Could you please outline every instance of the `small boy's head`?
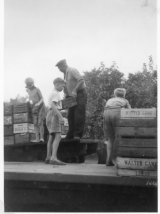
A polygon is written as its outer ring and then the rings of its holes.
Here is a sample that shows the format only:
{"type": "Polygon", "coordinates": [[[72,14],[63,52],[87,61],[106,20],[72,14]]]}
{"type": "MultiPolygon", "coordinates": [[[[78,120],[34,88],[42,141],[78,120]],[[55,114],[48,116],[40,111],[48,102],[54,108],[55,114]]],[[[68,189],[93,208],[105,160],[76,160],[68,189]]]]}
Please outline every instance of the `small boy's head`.
{"type": "Polygon", "coordinates": [[[65,85],[65,81],[61,78],[57,77],[59,78],[54,79],[53,83],[55,88],[57,89],[55,90],[62,91],[65,85]]]}
{"type": "Polygon", "coordinates": [[[25,79],[26,88],[29,89],[31,89],[34,85],[34,80],[31,78],[29,77],[25,79]]]}
{"type": "Polygon", "coordinates": [[[114,90],[114,94],[116,97],[120,97],[125,98],[126,93],[126,89],[122,88],[117,88],[114,90]]]}

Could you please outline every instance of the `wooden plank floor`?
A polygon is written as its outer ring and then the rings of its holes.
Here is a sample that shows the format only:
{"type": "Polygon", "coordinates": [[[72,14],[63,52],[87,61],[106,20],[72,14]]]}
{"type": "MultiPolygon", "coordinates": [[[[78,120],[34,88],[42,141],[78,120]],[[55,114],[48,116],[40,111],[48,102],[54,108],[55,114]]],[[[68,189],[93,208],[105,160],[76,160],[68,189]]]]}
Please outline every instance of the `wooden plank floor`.
{"type": "Polygon", "coordinates": [[[77,183],[100,184],[113,185],[136,186],[145,186],[147,187],[156,186],[156,179],[150,179],[146,177],[123,177],[117,176],[116,167],[106,167],[105,165],[93,163],[91,163],[88,160],[87,163],[79,164],[68,164],[64,166],[55,166],[41,162],[5,162],[4,171],[4,176],[5,180],[10,180],[31,181],[41,181],[60,182],[77,183]]]}

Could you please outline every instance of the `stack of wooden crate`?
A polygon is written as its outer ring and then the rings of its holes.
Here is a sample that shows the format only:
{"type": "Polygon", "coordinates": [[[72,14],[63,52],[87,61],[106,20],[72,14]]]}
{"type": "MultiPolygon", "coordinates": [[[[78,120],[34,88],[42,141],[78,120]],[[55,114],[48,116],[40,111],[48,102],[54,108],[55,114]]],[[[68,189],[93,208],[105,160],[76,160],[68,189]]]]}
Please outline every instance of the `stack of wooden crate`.
{"type": "Polygon", "coordinates": [[[157,177],[157,125],[156,108],[150,109],[122,109],[121,112],[119,124],[117,128],[116,144],[117,154],[116,162],[117,170],[117,174],[120,176],[134,176],[157,177]]]}
{"type": "Polygon", "coordinates": [[[23,104],[18,104],[13,106],[13,131],[15,135],[15,144],[23,143],[27,143],[35,139],[35,134],[33,121],[31,107],[29,103],[21,103],[23,104]]]}
{"type": "Polygon", "coordinates": [[[13,127],[13,106],[11,105],[4,105],[4,145],[10,145],[14,144],[14,140],[13,127]]]}

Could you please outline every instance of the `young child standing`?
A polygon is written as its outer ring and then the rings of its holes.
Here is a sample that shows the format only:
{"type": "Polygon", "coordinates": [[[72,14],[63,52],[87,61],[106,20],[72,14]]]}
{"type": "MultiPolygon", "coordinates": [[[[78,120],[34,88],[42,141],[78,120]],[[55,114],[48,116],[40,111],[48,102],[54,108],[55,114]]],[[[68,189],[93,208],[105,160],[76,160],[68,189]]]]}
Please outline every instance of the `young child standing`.
{"type": "Polygon", "coordinates": [[[64,80],[60,78],[56,78],[53,82],[54,86],[54,88],[50,96],[49,97],[49,110],[47,114],[46,121],[46,125],[48,129],[49,133],[49,137],[47,147],[47,156],[45,162],[45,163],[49,163],[55,165],[65,165],[65,163],[57,159],[57,153],[59,145],[61,138],[61,128],[63,123],[64,125],[64,121],[62,116],[59,110],[61,109],[61,100],[60,93],[63,89],[65,85],[65,84],[64,80]]]}
{"type": "Polygon", "coordinates": [[[28,77],[30,78],[26,78],[25,80],[27,92],[29,96],[29,101],[33,104],[32,111],[33,117],[33,121],[35,129],[36,139],[33,141],[31,142],[44,142],[44,121],[46,114],[45,116],[46,111],[45,106],[41,92],[39,88],[35,87],[33,78],[28,77]]]}

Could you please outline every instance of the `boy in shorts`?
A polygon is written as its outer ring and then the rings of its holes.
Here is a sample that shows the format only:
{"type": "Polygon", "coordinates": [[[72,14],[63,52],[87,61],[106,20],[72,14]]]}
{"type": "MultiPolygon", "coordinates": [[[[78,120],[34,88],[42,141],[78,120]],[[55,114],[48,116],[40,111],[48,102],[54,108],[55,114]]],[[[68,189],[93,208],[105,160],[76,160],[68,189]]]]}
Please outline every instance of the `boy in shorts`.
{"type": "Polygon", "coordinates": [[[62,116],[59,110],[61,109],[61,100],[60,93],[63,89],[65,85],[65,84],[64,80],[60,78],[56,78],[53,82],[54,86],[54,88],[52,92],[49,97],[48,103],[49,107],[49,110],[46,117],[46,125],[49,132],[49,137],[47,145],[47,156],[45,160],[45,163],[49,163],[55,165],[65,165],[65,163],[57,159],[57,153],[59,145],[61,138],[62,125],[64,124],[64,121],[62,116]]]}

